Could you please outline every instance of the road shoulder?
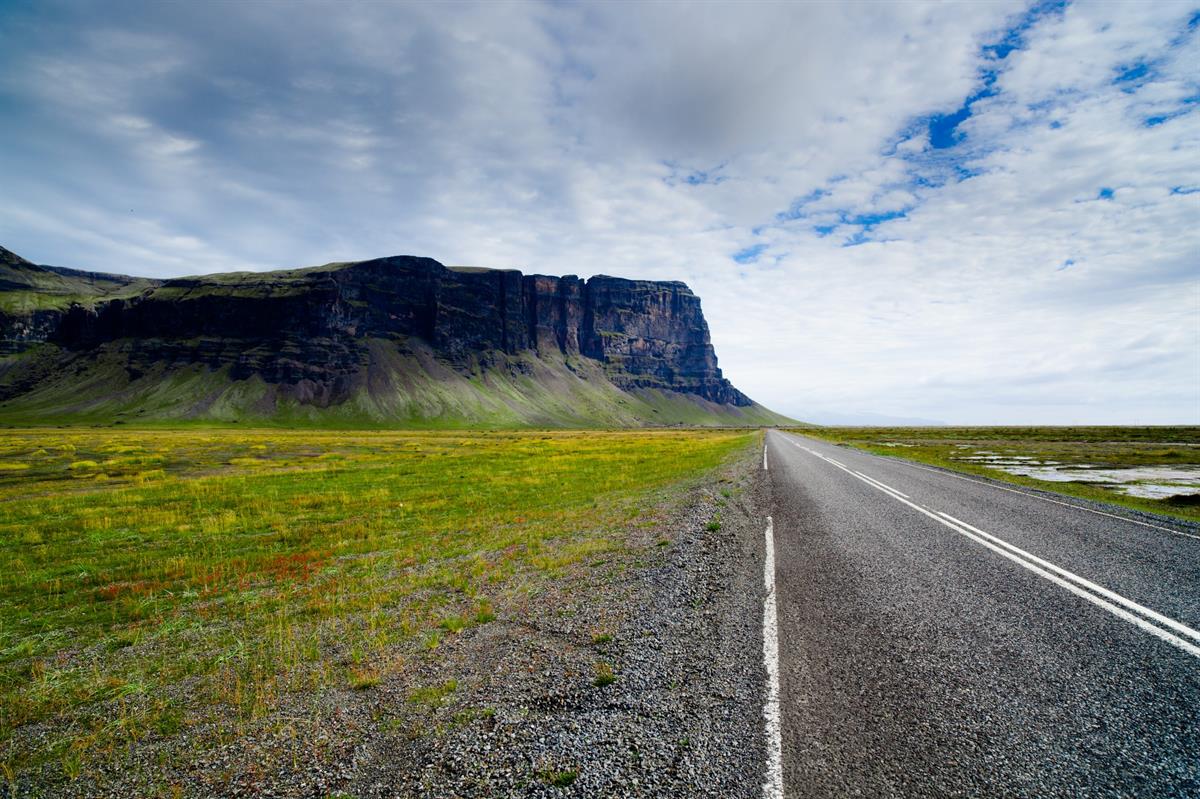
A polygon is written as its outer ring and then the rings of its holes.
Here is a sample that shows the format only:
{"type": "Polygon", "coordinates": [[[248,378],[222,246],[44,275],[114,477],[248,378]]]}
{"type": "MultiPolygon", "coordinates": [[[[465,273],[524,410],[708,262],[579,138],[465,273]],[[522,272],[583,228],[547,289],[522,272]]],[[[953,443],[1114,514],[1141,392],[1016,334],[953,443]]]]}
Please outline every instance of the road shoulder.
{"type": "Polygon", "coordinates": [[[759,795],[765,758],[761,721],[764,678],[761,655],[762,508],[768,507],[768,490],[756,448],[689,495],[655,539],[642,541],[635,559],[532,598],[525,616],[456,637],[439,669],[466,671],[452,704],[431,715],[428,723],[435,728],[476,709],[487,709],[463,724],[440,727],[434,735],[379,737],[363,749],[344,788],[351,796],[595,796],[606,795],[738,797],[759,795]]]}

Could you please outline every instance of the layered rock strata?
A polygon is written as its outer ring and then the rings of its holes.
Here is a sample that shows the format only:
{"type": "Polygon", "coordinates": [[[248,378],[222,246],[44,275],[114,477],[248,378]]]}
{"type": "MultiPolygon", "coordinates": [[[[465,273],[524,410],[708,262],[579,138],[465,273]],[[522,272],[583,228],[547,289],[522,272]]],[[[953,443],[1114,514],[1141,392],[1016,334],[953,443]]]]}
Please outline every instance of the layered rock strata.
{"type": "MultiPolygon", "coordinates": [[[[622,388],[654,388],[693,394],[715,403],[738,406],[754,404],[721,375],[698,298],[684,283],[643,281],[601,276],[589,278],[524,275],[514,270],[451,269],[429,258],[398,256],[352,263],[279,272],[226,274],[156,281],[136,295],[113,298],[94,296],[59,307],[0,312],[0,337],[9,353],[43,341],[76,353],[119,341],[126,350],[131,377],[158,364],[228,367],[234,380],[258,376],[269,383],[321,385],[320,394],[333,398],[363,370],[370,353],[363,340],[392,340],[402,346],[417,338],[446,363],[463,370],[485,367],[499,355],[543,357],[598,360],[613,383],[622,388]]],[[[49,269],[22,262],[22,268],[49,269]]],[[[70,273],[105,279],[92,273],[70,273]]]]}

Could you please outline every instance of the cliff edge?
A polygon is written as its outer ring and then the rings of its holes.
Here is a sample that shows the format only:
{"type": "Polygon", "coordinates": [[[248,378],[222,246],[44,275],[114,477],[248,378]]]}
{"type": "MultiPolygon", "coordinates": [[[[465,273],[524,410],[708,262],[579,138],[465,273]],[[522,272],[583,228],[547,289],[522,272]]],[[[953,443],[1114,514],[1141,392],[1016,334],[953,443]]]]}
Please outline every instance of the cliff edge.
{"type": "Polygon", "coordinates": [[[429,258],[398,256],[277,272],[217,274],[160,281],[34,265],[0,247],[0,419],[144,420],[182,418],[332,421],[446,425],[731,424],[774,423],[782,418],[755,404],[721,375],[698,297],[683,283],[592,277],[524,275],[514,270],[449,268],[429,258]]]}

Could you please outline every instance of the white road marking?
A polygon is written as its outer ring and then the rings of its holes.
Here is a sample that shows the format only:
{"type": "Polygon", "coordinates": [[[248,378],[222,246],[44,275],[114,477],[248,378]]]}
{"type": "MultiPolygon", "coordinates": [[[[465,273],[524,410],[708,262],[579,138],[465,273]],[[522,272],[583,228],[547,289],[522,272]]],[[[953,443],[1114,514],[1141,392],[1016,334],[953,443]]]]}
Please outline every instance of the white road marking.
{"type": "Polygon", "coordinates": [[[908,495],[898,490],[887,485],[876,479],[870,477],[860,472],[854,471],[855,474],[892,493],[904,498],[908,498],[908,495]]]}
{"type": "Polygon", "coordinates": [[[1171,628],[1177,632],[1200,642],[1200,632],[1124,597],[1089,580],[1059,567],[1047,561],[978,528],[954,517],[947,513],[939,511],[940,515],[961,526],[1050,571],[1134,612],[1142,615],[1161,625],[1171,628]]]}
{"type": "Polygon", "coordinates": [[[1193,539],[1200,540],[1200,535],[1193,534],[1115,514],[1084,507],[1073,503],[1058,500],[1014,488],[997,485],[993,482],[976,479],[954,473],[944,469],[937,469],[897,458],[890,459],[901,465],[924,470],[1004,491],[1015,493],[1031,498],[1111,518],[1193,539]]]}
{"type": "Polygon", "coordinates": [[[1195,657],[1200,657],[1200,647],[1131,612],[1127,608],[1134,609],[1168,626],[1200,641],[1200,633],[1174,620],[1157,613],[1124,597],[1028,553],[994,536],[964,523],[942,512],[935,513],[909,500],[825,456],[797,443],[798,447],[834,465],[868,485],[888,495],[948,528],[982,545],[1124,620],[1134,624],[1145,631],[1195,657]],[[1115,600],[1110,602],[1103,596],[1115,600]]]}
{"type": "Polygon", "coordinates": [[[766,779],[763,785],[763,799],[783,799],[782,759],[777,604],[775,585],[775,563],[773,525],[772,518],[768,515],[765,536],[764,586],[766,590],[763,615],[763,660],[767,675],[766,694],[763,711],[767,746],[766,779]]]}
{"type": "MultiPolygon", "coordinates": [[[[1200,658],[1200,646],[1195,645],[1108,601],[1030,562],[1026,561],[994,544],[954,524],[942,521],[944,525],[975,541],[1082,598],[1139,627],[1149,633],[1193,656],[1200,658]]],[[[1130,602],[1122,597],[1125,603],[1130,602]]]]}
{"type": "Polygon", "coordinates": [[[768,462],[767,449],[767,444],[764,438],[763,457],[763,467],[764,471],[769,470],[768,462]]]}

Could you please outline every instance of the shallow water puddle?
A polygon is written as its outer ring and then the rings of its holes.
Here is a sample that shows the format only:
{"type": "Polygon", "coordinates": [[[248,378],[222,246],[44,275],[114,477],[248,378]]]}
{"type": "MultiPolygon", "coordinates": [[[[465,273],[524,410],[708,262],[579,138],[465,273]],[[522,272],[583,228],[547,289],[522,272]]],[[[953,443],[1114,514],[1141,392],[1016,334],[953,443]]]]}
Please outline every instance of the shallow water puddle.
{"type": "Polygon", "coordinates": [[[1096,467],[1089,464],[1063,464],[1053,461],[1039,462],[1029,456],[997,456],[989,454],[978,454],[959,459],[971,461],[1012,474],[1050,482],[1079,482],[1103,485],[1131,496],[1155,499],[1184,495],[1200,495],[1200,467],[1156,466],[1124,467],[1096,467]]]}

